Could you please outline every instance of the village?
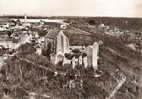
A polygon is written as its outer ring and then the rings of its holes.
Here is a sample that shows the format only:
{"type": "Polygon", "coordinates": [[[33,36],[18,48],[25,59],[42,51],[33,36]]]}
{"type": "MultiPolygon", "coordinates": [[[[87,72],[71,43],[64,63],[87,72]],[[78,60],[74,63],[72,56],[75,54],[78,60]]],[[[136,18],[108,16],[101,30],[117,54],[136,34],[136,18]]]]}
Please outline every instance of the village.
{"type": "MultiPolygon", "coordinates": [[[[101,23],[95,26],[91,25],[94,24],[92,20],[87,23],[82,24],[82,23],[72,19],[68,20],[63,18],[55,18],[51,19],[43,18],[38,19],[34,18],[32,19],[25,15],[18,19],[14,18],[8,19],[5,23],[4,18],[0,23],[0,78],[2,82],[0,85],[0,96],[4,95],[14,97],[8,99],[139,99],[139,91],[142,86],[141,66],[142,52],[142,36],[140,32],[130,33],[134,31],[127,29],[122,29],[116,26],[113,27],[104,23],[101,23]],[[132,67],[127,67],[132,65],[132,67]]],[[[127,20],[124,24],[128,24],[127,20]]]]}
{"type": "MultiPolygon", "coordinates": [[[[99,43],[103,43],[101,42],[95,42],[91,45],[79,45],[75,44],[74,46],[71,46],[69,42],[69,38],[64,34],[64,31],[67,31],[66,28],[69,27],[69,23],[64,23],[59,21],[61,20],[56,21],[56,20],[43,20],[45,21],[39,20],[29,20],[28,21],[27,16],[24,16],[25,19],[23,20],[15,20],[16,23],[15,27],[11,27],[7,24],[6,27],[5,26],[4,25],[2,29],[1,27],[1,31],[4,32],[6,31],[11,32],[10,35],[7,33],[1,34],[1,39],[2,39],[0,43],[1,47],[7,49],[11,50],[15,50],[21,45],[27,43],[32,43],[32,41],[36,43],[34,47],[35,47],[36,51],[37,54],[41,55],[43,50],[47,50],[47,55],[45,56],[49,56],[49,60],[52,61],[50,62],[56,65],[57,64],[62,63],[63,67],[66,64],[72,64],[72,68],[74,69],[76,65],[84,65],[85,68],[89,67],[87,66],[91,66],[95,69],[93,70],[97,70],[97,64],[99,47],[99,43]],[[56,24],[57,21],[58,27],[56,28],[51,30],[51,29],[48,30],[46,26],[43,30],[44,31],[46,35],[41,37],[42,36],[39,36],[38,32],[34,32],[29,30],[28,28],[30,28],[32,22],[37,23],[39,23],[39,26],[36,27],[41,27],[44,25],[44,21],[50,24],[50,23],[56,24]],[[9,38],[11,41],[10,40],[4,41],[2,41],[9,38]],[[6,29],[6,28],[7,27],[9,30],[6,29]],[[55,23],[53,22],[55,21],[55,23]],[[27,27],[27,31],[26,29],[27,27]],[[20,29],[22,30],[19,30],[20,29]],[[46,33],[47,31],[47,34],[46,33]]],[[[54,28],[53,26],[52,28],[54,28]]],[[[71,37],[70,39],[72,39],[71,37]]]]}

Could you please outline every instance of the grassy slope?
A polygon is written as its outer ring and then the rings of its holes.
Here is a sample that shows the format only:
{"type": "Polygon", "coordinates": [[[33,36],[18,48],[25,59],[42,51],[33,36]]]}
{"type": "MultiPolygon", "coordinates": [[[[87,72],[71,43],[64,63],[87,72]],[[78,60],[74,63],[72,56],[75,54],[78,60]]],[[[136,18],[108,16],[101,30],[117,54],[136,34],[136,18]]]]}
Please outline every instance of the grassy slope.
{"type": "MultiPolygon", "coordinates": [[[[129,48],[127,48],[125,43],[120,40],[120,39],[113,36],[111,36],[101,33],[96,33],[96,32],[95,28],[94,28],[96,24],[93,25],[88,23],[88,18],[87,20],[77,19],[73,19],[72,22],[72,26],[78,28],[79,28],[84,31],[86,31],[90,33],[92,33],[92,40],[97,41],[102,40],[104,44],[100,47],[100,53],[99,68],[110,73],[113,73],[116,69],[120,68],[119,69],[124,72],[127,76],[128,83],[131,83],[129,82],[130,78],[131,80],[135,80],[139,82],[139,78],[141,74],[140,66],[142,65],[142,55],[134,51],[129,48]],[[75,23],[77,24],[74,24],[75,23]],[[134,76],[134,79],[133,78],[134,76]]],[[[136,31],[138,31],[135,29],[141,30],[139,25],[136,27],[137,26],[137,22],[136,25],[136,26],[132,25],[133,24],[136,22],[138,21],[131,20],[128,22],[132,23],[130,25],[130,27],[134,27],[131,30],[136,31]]],[[[130,30],[129,27],[127,24],[127,26],[123,24],[123,28],[130,30]]],[[[110,20],[107,20],[104,21],[100,19],[102,23],[105,22],[106,22],[110,20]]],[[[118,20],[112,19],[113,20],[115,20],[116,23],[118,20]]],[[[92,18],[91,20],[95,20],[95,17],[94,19],[92,18]]],[[[111,22],[108,24],[114,25],[112,24],[111,23],[111,22]]],[[[121,27],[120,23],[119,25],[119,26],[121,27]]],[[[98,21],[97,25],[99,23],[98,21]]]]}
{"type": "MultiPolygon", "coordinates": [[[[104,44],[100,47],[99,58],[100,56],[99,63],[99,67],[104,73],[104,75],[99,79],[92,78],[90,77],[86,78],[84,77],[83,79],[85,84],[84,89],[86,95],[89,95],[93,97],[95,93],[99,99],[104,99],[104,97],[110,92],[104,87],[111,87],[113,86],[105,85],[106,86],[100,84],[106,82],[110,82],[109,81],[112,83],[111,73],[115,73],[115,69],[119,69],[124,72],[127,76],[127,82],[120,91],[121,92],[128,90],[127,95],[135,95],[132,99],[136,99],[138,91],[136,88],[137,86],[134,84],[131,85],[134,87],[127,86],[131,83],[130,82],[136,79],[137,81],[139,80],[139,76],[141,72],[138,68],[142,64],[141,59],[142,61],[142,56],[139,54],[126,47],[125,48],[125,43],[124,43],[118,38],[114,37],[101,33],[96,33],[95,23],[90,25],[89,26],[88,19],[85,20],[80,18],[81,19],[71,19],[71,26],[80,30],[80,32],[85,33],[84,31],[88,32],[92,34],[91,40],[96,41],[102,40],[104,44]],[[105,76],[108,74],[108,77],[105,76]]],[[[31,91],[36,91],[40,93],[42,93],[46,91],[55,95],[55,93],[60,92],[61,95],[58,96],[62,99],[66,99],[71,98],[65,94],[65,90],[59,86],[61,83],[61,86],[64,81],[66,82],[65,78],[61,76],[53,77],[53,76],[52,72],[50,77],[50,72],[46,72],[46,71],[34,68],[31,64],[22,62],[18,61],[20,60],[10,59],[10,60],[7,66],[15,66],[15,67],[20,66],[24,66],[23,68],[23,72],[25,73],[23,76],[29,76],[29,72],[30,74],[32,70],[33,72],[33,77],[29,78],[26,83],[28,85],[22,85],[23,83],[19,86],[25,87],[20,90],[25,89],[31,91]],[[49,79],[49,83],[45,83],[46,79],[36,81],[35,76],[38,80],[38,76],[43,77],[47,76],[47,79],[49,79]],[[30,64],[32,69],[27,68],[30,64]],[[38,87],[46,87],[42,89],[38,87]],[[36,88],[32,89],[33,85],[34,87],[36,88]],[[41,85],[36,87],[39,84],[41,85]],[[24,69],[26,70],[28,71],[24,71],[24,69]],[[46,86],[43,84],[47,84],[46,86]]],[[[46,66],[54,69],[51,64],[49,67],[49,63],[45,60],[47,60],[45,57],[32,54],[27,54],[24,56],[19,56],[26,58],[37,64],[47,65],[46,66]]],[[[16,83],[11,82],[10,78],[9,81],[8,79],[9,83],[8,85],[13,85],[14,87],[14,84],[19,83],[18,81],[20,81],[20,76],[22,75],[18,75],[20,73],[17,68],[17,73],[14,68],[9,69],[16,72],[15,73],[18,77],[17,81],[15,77],[14,81],[15,80],[16,83]]],[[[123,96],[122,98],[118,98],[114,97],[117,99],[125,99],[126,95],[122,94],[121,96],[123,96]]],[[[9,72],[9,74],[13,74],[14,72],[9,72]]],[[[24,80],[20,82],[26,82],[24,80]]],[[[90,73],[90,70],[89,72],[86,73],[90,73]]],[[[92,19],[95,20],[95,19],[96,18],[92,19]]],[[[111,22],[109,23],[114,23],[112,22],[111,22]]],[[[19,88],[18,88],[16,89],[21,89],[19,88]]]]}

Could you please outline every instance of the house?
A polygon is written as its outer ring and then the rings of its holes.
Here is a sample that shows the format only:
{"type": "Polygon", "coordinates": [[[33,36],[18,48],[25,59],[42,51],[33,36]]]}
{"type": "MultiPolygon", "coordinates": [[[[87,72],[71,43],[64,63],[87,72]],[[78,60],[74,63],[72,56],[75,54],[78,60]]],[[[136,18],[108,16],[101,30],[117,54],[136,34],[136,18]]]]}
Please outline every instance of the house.
{"type": "Polygon", "coordinates": [[[45,44],[45,48],[48,48],[51,54],[50,53],[50,58],[52,62],[52,63],[56,64],[61,60],[63,60],[64,56],[64,54],[69,52],[69,40],[67,36],[63,33],[63,30],[54,29],[49,31],[48,31],[47,35],[44,37],[46,38],[45,41],[47,44],[45,44]]]}
{"type": "Polygon", "coordinates": [[[94,44],[87,47],[87,58],[88,66],[91,66],[95,69],[93,70],[97,70],[98,67],[97,66],[98,62],[97,64],[98,57],[99,45],[97,42],[94,42],[94,44]]]}

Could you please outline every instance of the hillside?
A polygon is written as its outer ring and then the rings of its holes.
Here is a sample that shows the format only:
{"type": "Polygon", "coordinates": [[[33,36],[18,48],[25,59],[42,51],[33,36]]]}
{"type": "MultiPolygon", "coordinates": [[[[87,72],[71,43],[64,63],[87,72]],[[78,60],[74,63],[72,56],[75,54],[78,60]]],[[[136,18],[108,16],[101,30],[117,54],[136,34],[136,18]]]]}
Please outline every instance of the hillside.
{"type": "MultiPolygon", "coordinates": [[[[119,37],[117,37],[105,34],[104,32],[98,32],[96,26],[100,24],[100,23],[112,25],[118,27],[122,29],[126,29],[130,31],[135,31],[137,32],[139,30],[142,35],[141,31],[141,25],[137,25],[137,20],[126,19],[108,18],[108,20],[104,18],[97,18],[99,19],[93,18],[86,18],[86,20],[80,19],[77,21],[73,20],[73,22],[72,26],[73,26],[87,32],[92,33],[92,40],[97,41],[101,40],[102,42],[103,40],[103,44],[100,48],[99,61],[100,65],[99,68],[107,72],[109,72],[109,74],[113,73],[116,69],[118,69],[125,73],[127,76],[128,84],[131,83],[131,80],[135,80],[140,83],[139,81],[141,76],[142,70],[141,71],[142,61],[141,63],[142,58],[142,54],[133,50],[132,49],[127,47],[127,43],[123,42],[123,40],[119,37]],[[126,25],[127,24],[122,24],[120,23],[125,21],[123,20],[127,21],[132,24],[126,25]],[[93,20],[93,23],[90,24],[90,21],[87,20],[93,20]],[[73,23],[75,22],[76,24],[73,23]],[[134,24],[136,25],[131,25],[134,24]],[[107,22],[109,23],[106,23],[107,22]],[[134,26],[136,27],[133,27],[134,26]]],[[[125,85],[123,86],[128,88],[125,89],[124,87],[126,93],[124,94],[128,95],[132,94],[130,90],[129,91],[129,86],[125,85]],[[128,90],[128,94],[127,92],[128,90]]],[[[121,98],[117,98],[119,99],[130,99],[128,98],[124,98],[122,92],[121,94],[121,98]]],[[[137,95],[140,95],[142,92],[137,90],[137,95]]],[[[135,98],[133,97],[132,99],[138,99],[136,98],[140,96],[135,96],[135,98]]],[[[139,24],[142,21],[138,22],[138,23],[139,24]]],[[[114,98],[115,99],[118,97],[114,98]]],[[[132,33],[134,32],[130,32],[132,33]]]]}
{"type": "MultiPolygon", "coordinates": [[[[131,44],[137,45],[136,36],[135,32],[142,34],[141,27],[142,19],[128,18],[84,18],[78,18],[70,17],[72,18],[65,17],[66,21],[70,23],[70,26],[64,31],[66,35],[70,38],[70,42],[72,45],[79,44],[79,45],[86,44],[86,45],[101,41],[103,45],[100,45],[98,65],[99,70],[95,72],[101,75],[101,77],[94,77],[94,72],[91,67],[86,69],[82,66],[78,66],[74,71],[70,66],[63,67],[59,65],[56,66],[50,63],[49,58],[43,55],[39,55],[35,54],[35,49],[32,44],[27,44],[23,45],[18,49],[16,50],[16,54],[7,58],[4,65],[0,71],[1,76],[0,77],[1,81],[0,88],[0,97],[4,89],[8,89],[10,91],[10,95],[16,99],[22,98],[24,99],[33,91],[36,95],[37,99],[106,99],[106,97],[109,97],[112,92],[117,85],[122,79],[124,75],[126,78],[126,80],[122,86],[117,92],[112,99],[141,99],[142,87],[140,86],[141,82],[142,72],[142,53],[139,51],[140,47],[135,47],[135,50],[126,45],[131,44]],[[101,27],[100,29],[99,27],[100,24],[104,24],[111,27],[116,27],[123,32],[124,31],[129,31],[126,36],[122,34],[118,36],[114,34],[106,34],[106,30],[101,27]]],[[[141,39],[137,42],[141,44],[141,39]]]]}

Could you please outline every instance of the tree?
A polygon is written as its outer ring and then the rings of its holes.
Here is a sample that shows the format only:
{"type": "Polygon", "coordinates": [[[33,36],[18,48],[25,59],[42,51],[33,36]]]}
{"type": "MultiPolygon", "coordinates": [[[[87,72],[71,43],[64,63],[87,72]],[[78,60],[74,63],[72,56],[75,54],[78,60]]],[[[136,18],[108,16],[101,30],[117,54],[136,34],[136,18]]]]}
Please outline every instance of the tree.
{"type": "Polygon", "coordinates": [[[43,49],[42,52],[43,55],[49,57],[52,52],[51,48],[52,50],[52,46],[50,41],[47,45],[47,48],[43,49]]]}
{"type": "Polygon", "coordinates": [[[80,50],[79,49],[75,49],[71,51],[74,53],[80,53],[80,50]]]}
{"type": "Polygon", "coordinates": [[[137,52],[140,53],[141,53],[142,49],[142,33],[137,33],[136,36],[135,40],[137,52]]]}
{"type": "Polygon", "coordinates": [[[70,60],[73,58],[73,54],[69,53],[65,53],[65,57],[70,60]]]}

